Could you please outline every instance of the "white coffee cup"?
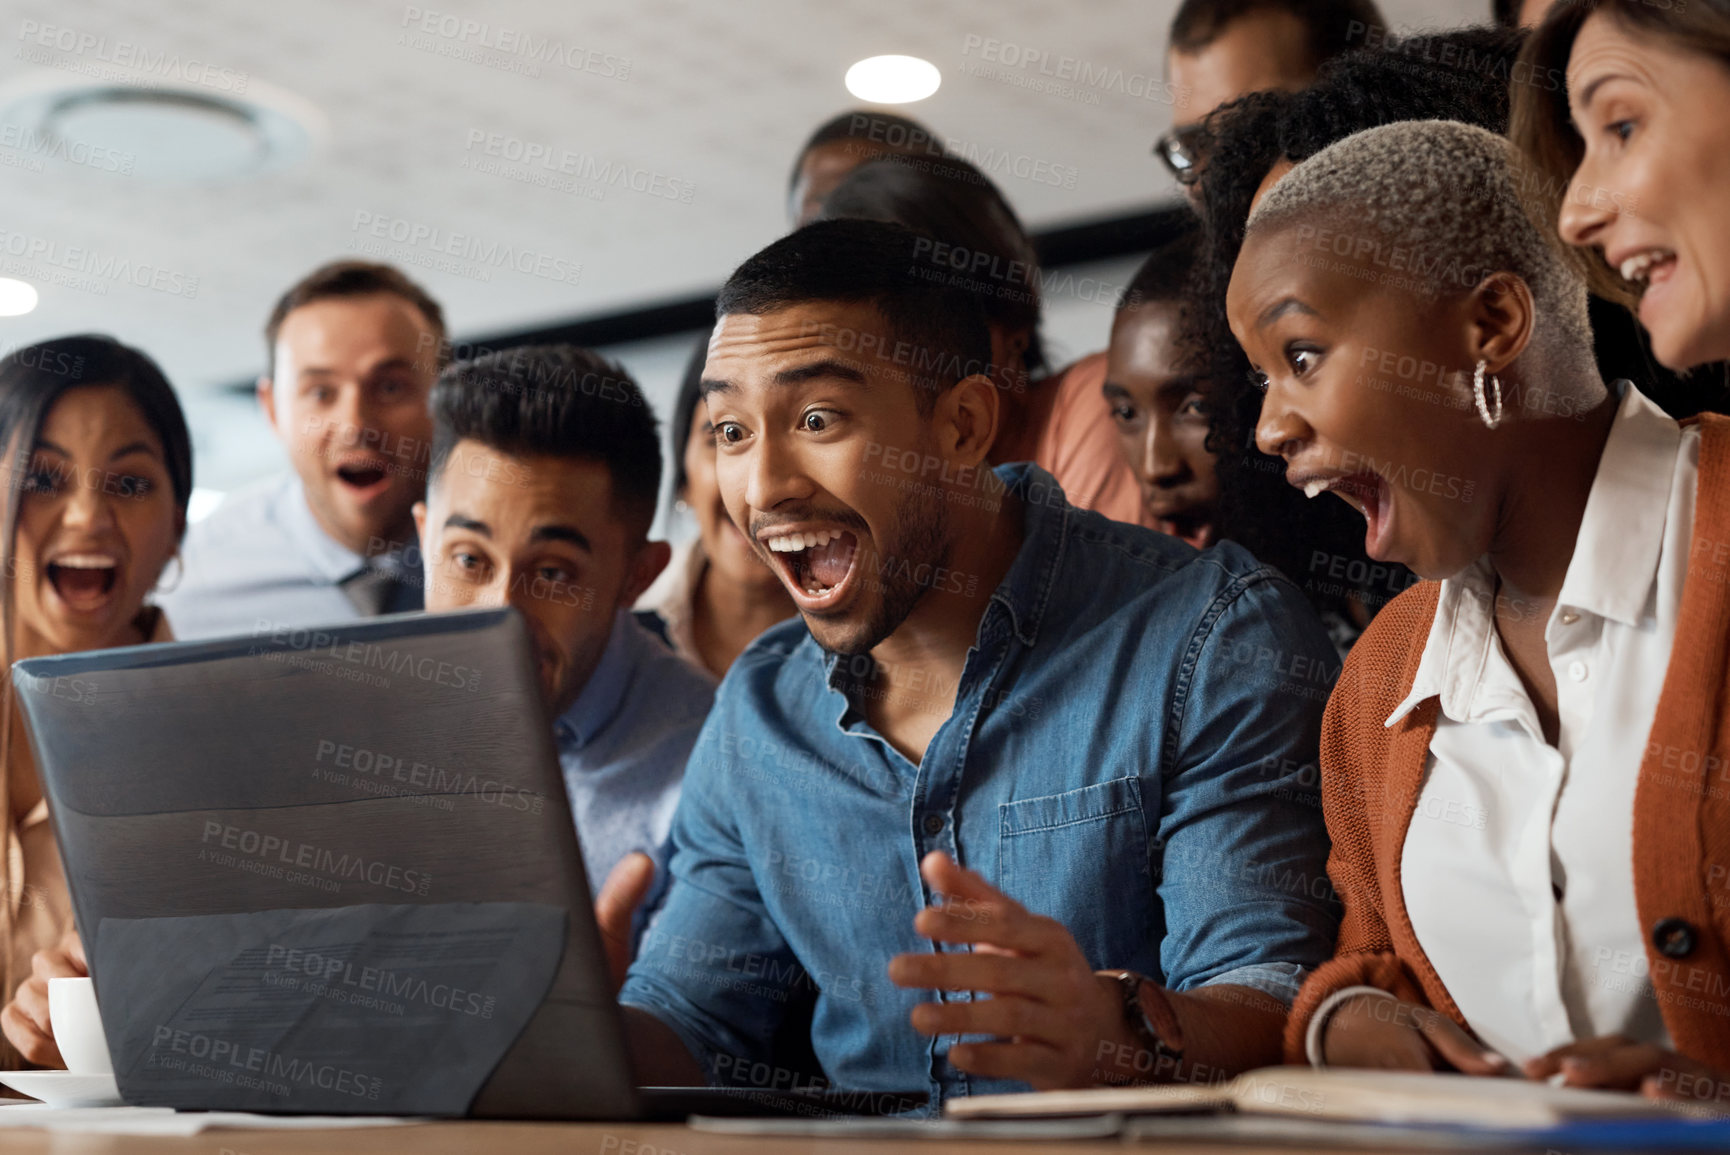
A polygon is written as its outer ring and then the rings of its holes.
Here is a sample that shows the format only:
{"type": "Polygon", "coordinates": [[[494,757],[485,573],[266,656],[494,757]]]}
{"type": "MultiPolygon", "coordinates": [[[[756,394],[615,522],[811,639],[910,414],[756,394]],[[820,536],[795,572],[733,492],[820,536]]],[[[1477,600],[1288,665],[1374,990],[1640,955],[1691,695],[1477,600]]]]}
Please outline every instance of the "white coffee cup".
{"type": "Polygon", "coordinates": [[[69,1071],[84,1074],[112,1074],[113,1068],[99,1012],[93,981],[87,977],[50,978],[48,985],[50,1027],[69,1071]]]}

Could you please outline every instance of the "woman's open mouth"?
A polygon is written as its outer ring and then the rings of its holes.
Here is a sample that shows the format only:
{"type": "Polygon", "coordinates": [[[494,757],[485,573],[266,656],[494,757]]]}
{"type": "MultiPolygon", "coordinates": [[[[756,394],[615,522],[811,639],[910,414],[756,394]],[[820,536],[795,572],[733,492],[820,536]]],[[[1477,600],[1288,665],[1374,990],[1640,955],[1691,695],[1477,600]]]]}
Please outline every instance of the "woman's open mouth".
{"type": "Polygon", "coordinates": [[[1336,492],[1366,518],[1365,554],[1378,561],[1390,560],[1386,554],[1392,519],[1391,487],[1377,473],[1361,472],[1339,480],[1334,487],[1336,492]]]}
{"type": "Polygon", "coordinates": [[[852,532],[838,529],[818,529],[789,532],[776,531],[763,535],[761,539],[772,554],[786,586],[801,610],[818,611],[829,609],[838,603],[851,585],[858,555],[858,540],[852,532]]]}
{"type": "Polygon", "coordinates": [[[1624,263],[1624,276],[1638,287],[1640,293],[1635,313],[1649,331],[1665,322],[1666,311],[1674,307],[1670,299],[1676,293],[1676,276],[1679,265],[1676,255],[1672,253],[1646,254],[1624,263]],[[1637,267],[1629,271],[1631,265],[1637,267]]]}
{"type": "Polygon", "coordinates": [[[1366,520],[1365,554],[1378,561],[1391,560],[1386,553],[1391,534],[1393,507],[1391,487],[1379,474],[1365,470],[1350,475],[1312,478],[1299,486],[1311,499],[1330,491],[1362,514],[1366,520]]]}
{"type": "Polygon", "coordinates": [[[98,553],[64,554],[47,564],[46,571],[50,583],[60,601],[76,612],[88,613],[102,609],[114,598],[119,587],[119,561],[111,555],[98,553]]]}
{"type": "Polygon", "coordinates": [[[1198,549],[1212,543],[1211,510],[1204,504],[1182,500],[1170,501],[1147,495],[1144,490],[1143,506],[1154,520],[1158,531],[1180,539],[1198,549]]]}

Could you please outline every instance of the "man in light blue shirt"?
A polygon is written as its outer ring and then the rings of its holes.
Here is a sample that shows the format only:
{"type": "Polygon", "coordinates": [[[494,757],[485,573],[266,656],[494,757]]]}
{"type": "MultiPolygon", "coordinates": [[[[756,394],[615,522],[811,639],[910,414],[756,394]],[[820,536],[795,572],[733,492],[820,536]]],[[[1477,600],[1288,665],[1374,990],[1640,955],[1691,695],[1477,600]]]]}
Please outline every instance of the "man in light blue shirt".
{"type": "Polygon", "coordinates": [[[1135,1080],[1211,1081],[1280,1059],[1285,1012],[1307,969],[1330,957],[1338,925],[1314,770],[1323,702],[1338,667],[1325,633],[1295,586],[1233,544],[1206,549],[1070,506],[1048,473],[1028,464],[988,465],[1002,416],[981,302],[930,261],[928,240],[892,224],[832,220],[805,227],[745,262],[723,289],[702,381],[726,510],[784,582],[802,616],[765,632],[731,667],[690,761],[674,826],[671,888],[619,995],[642,1081],[804,1085],[787,1032],[802,1030],[827,1080],[851,1091],[925,1091],[934,1104],[969,1094],[1135,1080]]]}
{"type": "Polygon", "coordinates": [[[428,610],[508,605],[520,611],[528,625],[592,894],[631,852],[643,853],[655,864],[651,909],[665,880],[668,835],[686,761],[713,699],[714,682],[640,626],[628,609],[668,563],[668,544],[648,541],[660,479],[661,455],[655,419],[634,382],[616,365],[574,345],[511,349],[449,366],[430,398],[434,424],[427,500],[413,509],[425,561],[428,610]]]}
{"type": "Polygon", "coordinates": [[[288,453],[293,472],[234,495],[188,531],[181,551],[182,573],[171,572],[158,597],[180,639],[268,631],[422,608],[411,508],[423,493],[430,434],[427,395],[446,349],[440,306],[414,283],[390,266],[342,261],[320,267],[287,291],[274,308],[265,329],[270,366],[257,385],[262,410],[288,453]]]}
{"type": "Polygon", "coordinates": [[[592,892],[596,894],[615,866],[634,850],[648,855],[655,867],[653,895],[662,894],[667,873],[668,838],[686,762],[713,700],[714,683],[641,625],[635,615],[616,610],[601,659],[576,698],[554,723],[556,742],[592,892]]]}

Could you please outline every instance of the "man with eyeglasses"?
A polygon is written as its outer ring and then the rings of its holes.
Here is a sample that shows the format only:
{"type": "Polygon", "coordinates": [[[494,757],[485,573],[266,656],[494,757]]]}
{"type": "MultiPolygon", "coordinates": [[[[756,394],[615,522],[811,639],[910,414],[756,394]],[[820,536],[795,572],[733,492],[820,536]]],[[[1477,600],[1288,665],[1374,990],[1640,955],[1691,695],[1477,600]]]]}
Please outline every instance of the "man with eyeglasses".
{"type": "Polygon", "coordinates": [[[1373,42],[1385,24],[1372,0],[1183,0],[1171,25],[1167,58],[1167,78],[1177,95],[1171,130],[1161,137],[1153,149],[1194,203],[1199,203],[1198,182],[1205,167],[1210,138],[1205,122],[1212,111],[1250,93],[1269,90],[1299,91],[1311,84],[1322,65],[1336,56],[1373,42]]]}

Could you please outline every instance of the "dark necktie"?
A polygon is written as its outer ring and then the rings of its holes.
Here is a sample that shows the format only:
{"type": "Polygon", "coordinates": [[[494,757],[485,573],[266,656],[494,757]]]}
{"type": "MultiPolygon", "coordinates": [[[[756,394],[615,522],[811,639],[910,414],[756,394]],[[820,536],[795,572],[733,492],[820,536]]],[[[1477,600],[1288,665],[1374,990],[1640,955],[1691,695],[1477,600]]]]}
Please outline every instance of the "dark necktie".
{"type": "Polygon", "coordinates": [[[339,588],[361,614],[368,617],[388,612],[401,584],[396,575],[389,570],[369,564],[339,583],[339,588]]]}

